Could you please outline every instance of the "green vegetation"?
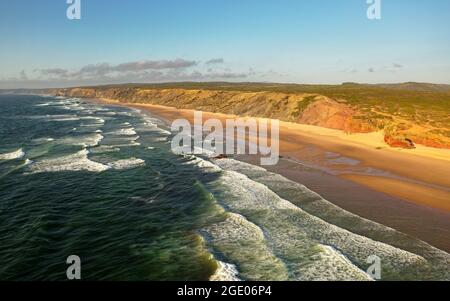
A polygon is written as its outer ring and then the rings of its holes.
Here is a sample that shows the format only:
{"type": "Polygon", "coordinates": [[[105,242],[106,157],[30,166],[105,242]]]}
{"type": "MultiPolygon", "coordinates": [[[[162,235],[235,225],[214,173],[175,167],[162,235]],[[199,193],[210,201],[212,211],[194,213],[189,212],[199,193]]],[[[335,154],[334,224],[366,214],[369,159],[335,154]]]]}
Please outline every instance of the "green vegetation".
{"type": "MultiPolygon", "coordinates": [[[[315,85],[260,83],[238,83],[216,82],[201,83],[193,82],[181,83],[143,84],[131,84],[85,87],[87,91],[82,97],[94,97],[97,92],[107,98],[113,98],[129,102],[140,101],[153,101],[145,98],[145,93],[137,95],[138,90],[156,90],[169,89],[219,91],[210,101],[204,99],[201,104],[196,104],[196,109],[202,109],[235,114],[239,113],[274,118],[296,122],[307,107],[321,96],[327,97],[352,108],[355,113],[352,117],[358,129],[371,130],[384,130],[386,134],[404,139],[401,137],[412,138],[419,143],[440,147],[450,147],[450,85],[441,85],[421,83],[381,84],[377,85],[350,83],[345,83],[341,85],[315,85]],[[263,92],[286,94],[286,95],[274,95],[271,102],[271,96],[257,96],[249,101],[227,103],[227,99],[222,99],[219,92],[248,92],[252,93],[263,92]],[[298,95],[292,99],[302,99],[297,102],[289,104],[290,95],[298,95]],[[89,95],[90,90],[94,96],[89,95]]],[[[166,105],[174,105],[177,101],[180,108],[192,108],[193,102],[197,101],[195,96],[174,98],[185,93],[177,91],[173,98],[169,92],[160,104],[166,105]]]]}
{"type": "Polygon", "coordinates": [[[297,103],[297,107],[295,111],[291,113],[291,116],[295,118],[297,118],[304,112],[307,107],[315,101],[317,96],[316,95],[312,95],[306,97],[302,100],[297,103]]]}
{"type": "MultiPolygon", "coordinates": [[[[445,124],[449,126],[450,106],[450,85],[440,85],[416,83],[370,85],[366,84],[347,83],[340,85],[315,85],[256,83],[237,83],[215,82],[206,83],[184,82],[182,83],[147,84],[131,84],[102,86],[95,89],[125,88],[154,89],[186,89],[191,90],[195,89],[250,92],[275,92],[291,94],[305,93],[323,95],[348,104],[355,107],[361,112],[367,112],[370,118],[381,119],[379,113],[401,117],[414,122],[428,122],[439,127],[445,124]]],[[[301,110],[303,103],[299,109],[301,110]]]]}

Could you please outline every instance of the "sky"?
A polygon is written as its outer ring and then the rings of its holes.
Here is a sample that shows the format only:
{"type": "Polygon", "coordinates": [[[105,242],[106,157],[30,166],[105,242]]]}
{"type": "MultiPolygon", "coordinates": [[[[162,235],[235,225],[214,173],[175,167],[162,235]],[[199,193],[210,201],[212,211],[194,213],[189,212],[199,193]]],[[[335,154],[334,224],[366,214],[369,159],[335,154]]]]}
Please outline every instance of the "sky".
{"type": "Polygon", "coordinates": [[[367,16],[367,0],[129,0],[81,0],[81,20],[69,20],[65,14],[69,5],[65,0],[0,0],[0,88],[34,88],[138,82],[208,81],[310,83],[338,84],[343,82],[384,83],[413,81],[450,84],[450,0],[381,0],[381,20],[370,20],[367,16]]]}

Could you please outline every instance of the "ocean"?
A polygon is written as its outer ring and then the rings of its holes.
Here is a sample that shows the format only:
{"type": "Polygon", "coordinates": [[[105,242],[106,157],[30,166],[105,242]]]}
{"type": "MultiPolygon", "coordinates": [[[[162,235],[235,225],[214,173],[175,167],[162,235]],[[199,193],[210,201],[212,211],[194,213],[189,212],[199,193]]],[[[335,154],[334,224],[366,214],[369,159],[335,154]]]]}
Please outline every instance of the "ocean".
{"type": "Polygon", "coordinates": [[[81,259],[82,280],[367,280],[372,280],[367,271],[375,257],[380,259],[381,280],[450,280],[450,255],[419,240],[377,223],[361,218],[334,205],[306,187],[260,167],[241,162],[232,158],[214,159],[202,156],[172,154],[170,142],[173,135],[164,121],[148,112],[122,106],[107,105],[84,99],[33,95],[0,95],[0,280],[66,280],[67,256],[76,255],[81,259]]]}

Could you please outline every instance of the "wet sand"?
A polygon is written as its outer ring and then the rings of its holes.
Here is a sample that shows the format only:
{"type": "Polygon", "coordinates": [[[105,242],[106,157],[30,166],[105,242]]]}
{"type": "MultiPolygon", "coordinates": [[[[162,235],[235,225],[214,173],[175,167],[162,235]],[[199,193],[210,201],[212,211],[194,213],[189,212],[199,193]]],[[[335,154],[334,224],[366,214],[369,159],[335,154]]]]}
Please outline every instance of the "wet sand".
{"type": "MultiPolygon", "coordinates": [[[[379,133],[356,135],[348,135],[338,131],[303,125],[280,122],[280,152],[283,158],[276,166],[265,168],[306,186],[342,208],[366,218],[383,224],[425,241],[450,253],[450,151],[420,147],[416,150],[400,150],[389,148],[380,137],[379,133]]],[[[144,109],[170,122],[176,119],[183,118],[193,122],[193,111],[146,104],[126,104],[103,99],[100,101],[144,109]]],[[[213,118],[224,120],[228,118],[238,118],[238,116],[204,112],[203,119],[213,118]]],[[[242,156],[242,160],[255,164],[260,163],[256,158],[242,156]]]]}
{"type": "MultiPolygon", "coordinates": [[[[390,227],[409,235],[420,239],[440,249],[450,253],[450,213],[441,210],[428,207],[409,202],[397,197],[394,197],[359,184],[314,168],[307,167],[303,165],[294,163],[290,160],[286,159],[281,159],[278,165],[271,167],[263,166],[268,170],[281,175],[291,180],[302,184],[319,194],[324,198],[336,205],[348,211],[368,219],[390,227]]],[[[259,165],[259,159],[251,156],[240,156],[238,159],[252,164],[259,165]]]]}

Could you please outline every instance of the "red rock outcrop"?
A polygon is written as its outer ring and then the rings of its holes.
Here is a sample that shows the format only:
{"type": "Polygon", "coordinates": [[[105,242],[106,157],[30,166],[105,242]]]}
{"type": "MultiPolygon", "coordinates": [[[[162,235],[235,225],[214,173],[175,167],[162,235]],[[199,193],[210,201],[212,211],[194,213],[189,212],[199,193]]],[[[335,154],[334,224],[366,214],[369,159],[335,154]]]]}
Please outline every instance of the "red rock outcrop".
{"type": "Polygon", "coordinates": [[[398,148],[409,149],[414,149],[416,148],[414,143],[411,139],[405,138],[396,137],[389,135],[386,134],[384,139],[387,144],[392,147],[398,148]]]}
{"type": "Polygon", "coordinates": [[[345,104],[339,103],[329,98],[323,97],[317,97],[318,100],[310,104],[302,113],[298,121],[300,123],[341,130],[350,133],[366,133],[374,131],[374,128],[369,124],[363,120],[353,118],[357,115],[357,111],[345,104]]]}

